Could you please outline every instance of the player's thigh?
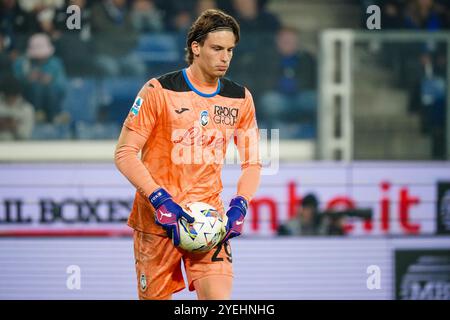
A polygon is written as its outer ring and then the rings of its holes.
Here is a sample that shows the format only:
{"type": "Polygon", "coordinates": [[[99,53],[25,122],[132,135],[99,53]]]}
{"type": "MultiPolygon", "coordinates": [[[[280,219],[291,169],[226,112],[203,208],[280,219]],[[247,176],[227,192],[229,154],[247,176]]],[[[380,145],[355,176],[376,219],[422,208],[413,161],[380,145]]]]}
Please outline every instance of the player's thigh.
{"type": "Polygon", "coordinates": [[[184,289],[185,285],[181,270],[181,259],[182,255],[173,245],[169,238],[160,235],[143,233],[138,231],[134,231],[134,245],[135,263],[137,279],[138,291],[140,299],[170,299],[173,293],[184,289]]]}
{"type": "Polygon", "coordinates": [[[228,241],[224,244],[220,244],[207,253],[200,254],[196,253],[188,253],[183,256],[186,269],[186,273],[189,285],[189,290],[196,290],[200,299],[228,299],[230,296],[233,277],[232,256],[230,243],[228,241]],[[220,292],[224,293],[219,298],[218,295],[220,292]],[[218,279],[221,281],[214,281],[218,279]]]}
{"type": "Polygon", "coordinates": [[[195,289],[199,300],[227,300],[231,298],[232,287],[233,281],[233,277],[228,275],[211,275],[195,280],[193,283],[195,289]]]}

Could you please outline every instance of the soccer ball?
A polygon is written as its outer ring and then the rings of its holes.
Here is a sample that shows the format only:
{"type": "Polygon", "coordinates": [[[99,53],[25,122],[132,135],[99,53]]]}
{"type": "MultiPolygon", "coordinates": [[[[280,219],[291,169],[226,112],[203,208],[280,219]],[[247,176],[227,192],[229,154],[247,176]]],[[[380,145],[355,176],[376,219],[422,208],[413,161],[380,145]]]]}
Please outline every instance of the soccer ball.
{"type": "Polygon", "coordinates": [[[206,203],[200,202],[194,202],[186,205],[187,208],[186,212],[196,220],[192,223],[188,223],[184,218],[179,219],[180,239],[180,248],[190,252],[198,253],[207,252],[217,245],[222,239],[223,234],[222,230],[223,224],[223,220],[221,214],[213,207],[206,203]]]}

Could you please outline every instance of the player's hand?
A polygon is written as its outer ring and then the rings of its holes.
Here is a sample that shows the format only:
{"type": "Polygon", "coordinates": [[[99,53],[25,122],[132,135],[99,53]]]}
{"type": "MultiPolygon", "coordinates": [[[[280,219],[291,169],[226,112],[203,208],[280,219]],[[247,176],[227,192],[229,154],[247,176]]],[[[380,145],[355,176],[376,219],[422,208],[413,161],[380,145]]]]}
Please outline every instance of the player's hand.
{"type": "Polygon", "coordinates": [[[155,222],[159,225],[165,230],[175,246],[178,246],[180,242],[180,235],[178,221],[180,218],[184,218],[190,223],[194,222],[194,218],[192,217],[180,207],[177,203],[173,201],[171,196],[168,192],[161,188],[159,188],[149,196],[150,203],[151,203],[155,210],[155,222]]]}
{"type": "Polygon", "coordinates": [[[224,235],[222,242],[225,242],[231,238],[239,236],[242,232],[243,225],[245,216],[248,208],[248,203],[246,199],[240,196],[237,196],[231,200],[229,208],[226,214],[227,218],[228,218],[225,226],[224,235]]]}

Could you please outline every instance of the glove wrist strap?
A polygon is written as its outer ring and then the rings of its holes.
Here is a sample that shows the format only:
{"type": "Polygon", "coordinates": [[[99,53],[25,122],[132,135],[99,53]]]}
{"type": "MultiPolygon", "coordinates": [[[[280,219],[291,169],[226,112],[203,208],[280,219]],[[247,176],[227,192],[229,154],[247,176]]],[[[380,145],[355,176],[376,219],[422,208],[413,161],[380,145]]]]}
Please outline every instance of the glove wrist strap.
{"type": "Polygon", "coordinates": [[[166,201],[172,198],[170,194],[165,190],[162,188],[160,188],[155,191],[149,196],[149,200],[152,205],[155,209],[156,210],[166,201]]]}

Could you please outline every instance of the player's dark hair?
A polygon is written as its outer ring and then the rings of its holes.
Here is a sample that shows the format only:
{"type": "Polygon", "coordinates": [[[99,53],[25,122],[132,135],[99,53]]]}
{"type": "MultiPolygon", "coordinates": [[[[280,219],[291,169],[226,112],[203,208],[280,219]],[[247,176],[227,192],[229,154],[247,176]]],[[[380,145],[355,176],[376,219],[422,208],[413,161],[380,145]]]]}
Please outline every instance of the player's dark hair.
{"type": "Polygon", "coordinates": [[[231,16],[218,9],[208,9],[203,12],[196,20],[191,26],[187,36],[186,47],[185,49],[186,53],[185,59],[189,66],[193,63],[194,57],[191,46],[194,41],[198,42],[201,45],[203,45],[207,35],[210,32],[223,29],[226,30],[228,29],[232,31],[235,36],[236,44],[239,42],[240,36],[240,29],[239,25],[235,19],[231,16]]]}

